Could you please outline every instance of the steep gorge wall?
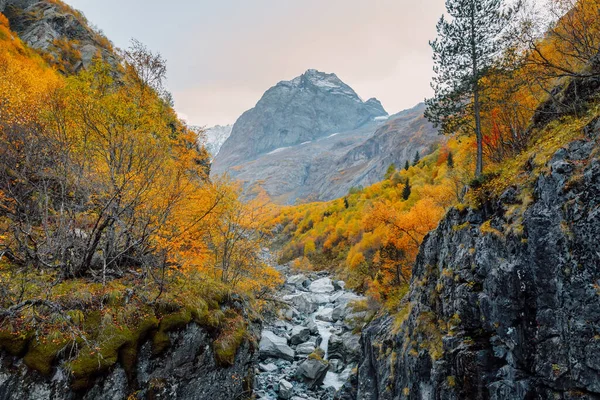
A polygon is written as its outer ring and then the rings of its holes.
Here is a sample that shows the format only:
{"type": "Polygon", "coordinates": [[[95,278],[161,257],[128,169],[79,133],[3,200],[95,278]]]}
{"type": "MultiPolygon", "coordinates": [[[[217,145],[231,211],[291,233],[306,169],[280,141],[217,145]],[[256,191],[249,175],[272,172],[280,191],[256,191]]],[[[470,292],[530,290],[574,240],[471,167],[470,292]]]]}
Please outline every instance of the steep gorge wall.
{"type": "Polygon", "coordinates": [[[109,373],[98,377],[89,390],[77,391],[73,390],[69,370],[64,363],[57,365],[49,376],[43,376],[27,368],[21,359],[4,353],[0,354],[0,400],[72,400],[76,399],[95,400],[120,400],[129,398],[144,399],[170,399],[193,400],[199,399],[226,400],[247,398],[251,390],[254,374],[255,353],[260,327],[251,325],[250,330],[252,338],[245,340],[237,351],[233,365],[224,367],[217,364],[213,347],[213,340],[208,330],[192,322],[184,329],[168,333],[171,345],[164,353],[155,354],[151,339],[140,346],[136,363],[130,367],[122,358],[109,373]]]}
{"type": "Polygon", "coordinates": [[[539,176],[533,188],[511,187],[494,203],[486,204],[479,209],[451,210],[438,227],[426,237],[414,268],[411,289],[405,309],[396,317],[385,316],[373,321],[363,332],[363,356],[355,387],[348,386],[340,398],[367,400],[414,399],[599,399],[600,394],[600,158],[598,142],[600,123],[598,118],[583,130],[587,138],[573,142],[556,153],[548,164],[549,172],[539,176]]]}

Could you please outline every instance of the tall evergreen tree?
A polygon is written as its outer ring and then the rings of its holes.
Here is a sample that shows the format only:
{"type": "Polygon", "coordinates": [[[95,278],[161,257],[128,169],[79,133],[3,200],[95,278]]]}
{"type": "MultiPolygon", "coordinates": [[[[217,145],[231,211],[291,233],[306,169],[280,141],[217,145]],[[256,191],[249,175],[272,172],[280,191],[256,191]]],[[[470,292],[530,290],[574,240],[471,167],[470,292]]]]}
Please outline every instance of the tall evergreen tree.
{"type": "Polygon", "coordinates": [[[412,189],[411,188],[410,183],[408,177],[402,192],[402,196],[404,200],[408,200],[409,196],[410,197],[412,189]]]}
{"type": "Polygon", "coordinates": [[[420,153],[417,151],[414,157],[413,161],[413,165],[417,165],[417,164],[420,160],[420,153]]]}
{"type": "Polygon", "coordinates": [[[405,170],[409,170],[410,166],[409,160],[406,160],[404,168],[405,170]]]}
{"type": "Polygon", "coordinates": [[[453,169],[454,167],[454,163],[453,156],[452,152],[449,152],[448,155],[447,160],[447,164],[448,168],[453,169]]]}
{"type": "Polygon", "coordinates": [[[502,47],[502,35],[514,13],[505,4],[505,0],[446,0],[446,7],[449,20],[443,15],[437,25],[438,38],[430,43],[433,50],[434,68],[435,76],[432,83],[435,94],[433,98],[426,100],[427,108],[425,115],[435,125],[442,128],[442,133],[447,134],[463,130],[474,131],[477,139],[477,152],[476,177],[483,173],[483,139],[481,119],[482,102],[481,98],[482,90],[481,79],[494,63],[495,59],[502,47]]]}

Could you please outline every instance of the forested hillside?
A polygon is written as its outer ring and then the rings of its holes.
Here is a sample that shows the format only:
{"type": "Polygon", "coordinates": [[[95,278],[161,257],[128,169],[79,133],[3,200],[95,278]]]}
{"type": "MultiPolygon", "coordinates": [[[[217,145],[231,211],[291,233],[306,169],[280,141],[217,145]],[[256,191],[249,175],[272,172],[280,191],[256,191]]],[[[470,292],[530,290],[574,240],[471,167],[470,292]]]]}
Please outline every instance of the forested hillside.
{"type": "MultiPolygon", "coordinates": [[[[252,214],[259,211],[259,205],[243,204],[238,200],[238,189],[231,183],[208,180],[210,154],[196,143],[196,134],[178,119],[162,86],[165,62],[136,41],[128,50],[113,52],[114,66],[97,56],[84,68],[70,68],[78,62],[60,49],[32,50],[11,30],[8,19],[0,13],[0,288],[0,348],[43,375],[49,375],[59,363],[70,375],[72,389],[82,390],[93,386],[95,377],[111,369],[118,360],[131,375],[141,342],[150,339],[155,355],[164,352],[170,344],[169,332],[193,322],[209,330],[218,366],[232,366],[239,345],[251,338],[246,333],[248,317],[260,309],[259,297],[277,284],[279,275],[260,258],[261,236],[255,228],[252,214]]],[[[46,7],[59,7],[62,13],[69,8],[61,2],[47,2],[46,7]]],[[[81,55],[76,49],[64,38],[75,59],[81,55]]]]}
{"type": "MultiPolygon", "coordinates": [[[[540,173],[550,158],[560,147],[581,136],[585,126],[598,115],[599,68],[598,51],[600,32],[596,18],[598,1],[579,1],[574,3],[556,2],[554,11],[566,13],[544,36],[534,36],[533,29],[542,29],[525,19],[516,40],[505,40],[501,56],[480,78],[481,126],[483,134],[482,153],[486,168],[481,176],[475,176],[474,165],[477,158],[476,138],[472,134],[474,126],[470,106],[452,116],[439,121],[451,139],[432,154],[404,165],[391,165],[385,180],[368,188],[351,190],[344,198],[325,203],[315,203],[282,209],[273,222],[281,231],[283,246],[281,261],[291,261],[300,268],[331,268],[349,281],[351,285],[394,308],[408,289],[413,265],[423,239],[439,222],[449,208],[484,208],[511,186],[523,187],[540,173]]],[[[523,190],[523,206],[511,208],[510,213],[522,212],[532,200],[530,191],[523,190]]]]}
{"type": "Polygon", "coordinates": [[[309,70],[294,80],[279,82],[229,130],[206,135],[180,119],[166,84],[167,60],[135,39],[119,50],[79,12],[59,0],[0,0],[0,399],[208,399],[319,400],[596,399],[600,396],[600,133],[600,0],[549,0],[547,5],[497,0],[448,0],[433,42],[433,96],[414,108],[389,117],[378,99],[365,101],[335,75],[309,70]],[[223,148],[211,155],[202,142],[223,148]]]}

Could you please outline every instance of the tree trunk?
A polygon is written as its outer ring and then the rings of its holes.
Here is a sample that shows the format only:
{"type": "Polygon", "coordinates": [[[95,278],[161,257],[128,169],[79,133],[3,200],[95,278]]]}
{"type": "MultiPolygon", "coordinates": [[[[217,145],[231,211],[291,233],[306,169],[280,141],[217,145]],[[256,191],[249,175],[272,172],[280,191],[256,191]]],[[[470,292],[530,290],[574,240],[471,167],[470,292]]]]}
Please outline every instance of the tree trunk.
{"type": "Polygon", "coordinates": [[[478,82],[475,82],[474,87],[474,108],[476,127],[477,154],[476,169],[475,175],[478,179],[483,173],[483,140],[481,126],[480,104],[479,93],[479,86],[478,82]]]}
{"type": "Polygon", "coordinates": [[[477,22],[476,17],[476,1],[471,1],[471,52],[473,69],[472,73],[474,102],[474,110],[476,126],[475,130],[477,145],[477,156],[475,176],[478,178],[483,174],[483,140],[481,126],[481,115],[479,79],[479,70],[477,50],[476,25],[477,22]]]}

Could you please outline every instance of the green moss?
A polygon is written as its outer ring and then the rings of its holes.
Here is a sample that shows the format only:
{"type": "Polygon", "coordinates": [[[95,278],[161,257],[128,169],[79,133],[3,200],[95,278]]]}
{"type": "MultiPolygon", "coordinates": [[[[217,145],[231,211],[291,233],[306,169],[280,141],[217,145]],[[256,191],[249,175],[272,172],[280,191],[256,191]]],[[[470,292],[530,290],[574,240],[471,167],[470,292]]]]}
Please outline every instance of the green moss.
{"type": "Polygon", "coordinates": [[[447,378],[447,382],[450,387],[455,387],[456,385],[456,378],[453,376],[448,376],[447,378]]]}
{"type": "Polygon", "coordinates": [[[213,348],[218,365],[225,367],[233,365],[237,351],[241,345],[246,335],[247,329],[246,323],[242,317],[238,315],[234,315],[226,320],[224,329],[213,343],[213,348]]]}
{"type": "Polygon", "coordinates": [[[468,228],[470,224],[468,223],[470,222],[465,222],[465,223],[458,225],[456,225],[452,227],[453,231],[459,231],[468,228]]]}
{"type": "Polygon", "coordinates": [[[312,359],[321,361],[325,361],[324,358],[325,354],[324,350],[319,347],[318,347],[307,357],[310,359],[312,359]]]}
{"type": "Polygon", "coordinates": [[[24,354],[26,350],[28,341],[28,336],[26,333],[22,333],[6,331],[0,331],[0,349],[5,351],[14,356],[20,356],[24,354]]]}
{"type": "Polygon", "coordinates": [[[179,311],[179,312],[163,316],[158,327],[158,331],[154,335],[152,341],[152,350],[154,355],[162,354],[171,344],[170,339],[167,333],[176,330],[181,329],[188,325],[192,320],[192,312],[185,308],[179,311]]]}
{"type": "Polygon", "coordinates": [[[59,352],[68,346],[70,342],[59,333],[54,333],[42,339],[34,339],[29,343],[29,347],[24,357],[24,362],[29,368],[37,371],[43,375],[47,376],[51,374],[53,362],[57,359],[59,352]]]}

